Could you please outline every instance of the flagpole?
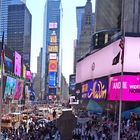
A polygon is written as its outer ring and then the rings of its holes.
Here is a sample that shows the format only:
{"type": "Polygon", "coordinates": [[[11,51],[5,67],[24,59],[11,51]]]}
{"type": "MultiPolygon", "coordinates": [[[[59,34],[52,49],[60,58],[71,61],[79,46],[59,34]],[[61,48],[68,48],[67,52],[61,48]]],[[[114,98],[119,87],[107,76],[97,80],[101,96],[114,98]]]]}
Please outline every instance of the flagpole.
{"type": "Polygon", "coordinates": [[[4,50],[3,47],[4,49],[4,33],[3,31],[2,40],[2,44],[1,49],[2,47],[1,54],[1,79],[0,83],[1,81],[0,85],[1,83],[0,89],[1,93],[0,91],[0,140],[2,139],[2,138],[1,131],[2,133],[1,129],[2,115],[2,102],[3,88],[3,61],[4,63],[3,56],[4,51],[3,53],[4,50]]]}
{"type": "Polygon", "coordinates": [[[121,79],[119,80],[121,80],[120,95],[119,110],[119,116],[118,131],[118,140],[120,140],[121,128],[121,123],[122,109],[122,101],[123,87],[123,73],[124,69],[123,65],[124,61],[124,53],[125,41],[124,43],[125,39],[124,41],[125,37],[125,22],[124,17],[125,19],[124,14],[124,12],[125,0],[122,0],[122,16],[121,20],[122,18],[121,23],[121,29],[122,33],[121,42],[123,38],[123,45],[121,49],[122,49],[121,60],[121,79]]]}

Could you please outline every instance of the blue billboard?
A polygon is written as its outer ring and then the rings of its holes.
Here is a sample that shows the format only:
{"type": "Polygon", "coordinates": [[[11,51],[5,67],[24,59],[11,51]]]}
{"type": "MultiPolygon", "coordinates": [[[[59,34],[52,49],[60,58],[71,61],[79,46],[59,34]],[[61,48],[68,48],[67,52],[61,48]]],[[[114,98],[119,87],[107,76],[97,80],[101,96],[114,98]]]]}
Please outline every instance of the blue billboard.
{"type": "Polygon", "coordinates": [[[108,88],[108,78],[102,78],[98,79],[92,80],[82,83],[81,88],[81,97],[82,99],[86,99],[101,100],[105,100],[107,96],[108,88]]]}
{"type": "Polygon", "coordinates": [[[57,77],[56,72],[49,72],[49,82],[48,80],[49,86],[53,87],[56,86],[56,75],[57,77]]]}

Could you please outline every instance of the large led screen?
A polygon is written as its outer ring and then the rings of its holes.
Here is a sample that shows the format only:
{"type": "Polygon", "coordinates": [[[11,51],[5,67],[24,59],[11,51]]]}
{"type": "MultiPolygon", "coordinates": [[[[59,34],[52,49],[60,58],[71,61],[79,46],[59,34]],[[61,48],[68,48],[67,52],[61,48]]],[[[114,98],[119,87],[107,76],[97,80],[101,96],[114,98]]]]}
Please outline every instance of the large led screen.
{"type": "Polygon", "coordinates": [[[23,78],[26,78],[26,67],[23,63],[22,70],[22,74],[23,78]]]}
{"type": "Polygon", "coordinates": [[[49,60],[49,72],[57,72],[57,60],[49,60]]]}
{"type": "Polygon", "coordinates": [[[13,72],[13,67],[14,63],[13,65],[13,60],[9,58],[6,56],[5,57],[5,64],[4,62],[5,66],[4,64],[5,68],[4,66],[6,72],[9,72],[7,71],[12,72],[13,72]]]}
{"type": "Polygon", "coordinates": [[[82,99],[86,99],[101,100],[105,100],[107,98],[108,86],[108,78],[99,78],[101,79],[92,80],[82,83],[81,84],[81,89],[79,89],[79,93],[78,93],[78,89],[76,90],[76,94],[82,99]],[[78,95],[79,94],[81,94],[81,96],[78,95]]]}
{"type": "Polygon", "coordinates": [[[76,76],[77,75],[73,74],[69,76],[69,93],[74,95],[75,94],[75,90],[76,78],[75,80],[76,76]]]}
{"type": "Polygon", "coordinates": [[[140,76],[124,75],[123,77],[119,76],[110,77],[109,81],[109,85],[108,100],[120,100],[120,93],[122,93],[122,98],[123,101],[140,101],[140,76]],[[122,82],[122,92],[121,91],[121,80],[122,82]]]}
{"type": "MultiPolygon", "coordinates": [[[[77,63],[76,68],[76,83],[80,83],[85,81],[88,80],[97,78],[121,72],[121,59],[122,51],[120,47],[119,48],[120,39],[103,48],[86,57],[82,60],[77,63]],[[113,63],[114,58],[116,57],[119,52],[120,52],[119,63],[115,64],[117,65],[112,65],[113,63]]],[[[125,41],[124,58],[124,72],[139,72],[140,70],[140,38],[138,37],[125,37],[125,41]]]]}
{"type": "Polygon", "coordinates": [[[30,70],[26,70],[26,79],[31,79],[31,71],[30,70]]]}
{"type": "Polygon", "coordinates": [[[4,99],[8,96],[10,96],[10,98],[13,97],[13,96],[15,92],[16,86],[16,79],[13,78],[9,76],[7,76],[7,78],[5,88],[4,95],[4,99]]]}
{"type": "Polygon", "coordinates": [[[24,81],[20,80],[16,80],[16,88],[15,93],[13,99],[16,100],[20,100],[22,97],[24,84],[24,81]]]}
{"type": "Polygon", "coordinates": [[[15,53],[15,59],[14,72],[17,76],[21,76],[21,55],[16,52],[15,53]]]}
{"type": "Polygon", "coordinates": [[[13,51],[10,49],[6,47],[5,50],[4,64],[4,69],[6,73],[9,72],[7,73],[12,72],[13,74],[14,70],[14,58],[13,51]]]}
{"type": "Polygon", "coordinates": [[[56,86],[56,72],[49,72],[49,83],[48,81],[49,85],[50,86],[56,86]]]}

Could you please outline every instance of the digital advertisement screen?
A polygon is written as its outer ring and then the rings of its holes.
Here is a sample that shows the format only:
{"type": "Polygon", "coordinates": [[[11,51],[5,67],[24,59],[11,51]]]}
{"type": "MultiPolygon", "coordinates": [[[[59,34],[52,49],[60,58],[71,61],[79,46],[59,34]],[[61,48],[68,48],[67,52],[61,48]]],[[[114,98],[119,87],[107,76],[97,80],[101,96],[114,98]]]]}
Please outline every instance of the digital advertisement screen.
{"type": "Polygon", "coordinates": [[[77,75],[73,74],[69,76],[69,93],[74,95],[75,93],[75,88],[76,80],[76,76],[77,75]]]}
{"type": "Polygon", "coordinates": [[[5,68],[5,71],[8,72],[8,71],[13,72],[13,68],[14,64],[12,59],[11,59],[6,56],[5,57],[5,66],[4,64],[5,68]]]}
{"type": "Polygon", "coordinates": [[[57,72],[57,60],[49,60],[49,72],[57,72]]]}
{"type": "Polygon", "coordinates": [[[16,88],[15,93],[13,99],[16,100],[20,100],[22,97],[24,85],[24,81],[20,80],[16,80],[16,88]]]}
{"type": "Polygon", "coordinates": [[[16,52],[15,53],[15,59],[14,72],[17,76],[21,76],[21,55],[16,52]]]}
{"type": "Polygon", "coordinates": [[[49,59],[56,60],[57,58],[57,53],[49,53],[49,59]]]}
{"type": "Polygon", "coordinates": [[[132,75],[125,75],[121,78],[121,76],[118,76],[110,77],[109,81],[109,85],[108,100],[120,100],[120,95],[121,89],[120,91],[121,85],[121,81],[122,79],[122,100],[125,101],[140,101],[140,76],[132,75]]]}
{"type": "Polygon", "coordinates": [[[56,95],[56,88],[49,88],[49,94],[52,95],[56,95]]]}
{"type": "Polygon", "coordinates": [[[108,90],[108,78],[102,78],[94,80],[93,80],[82,83],[81,88],[81,95],[82,93],[81,98],[84,99],[88,99],[101,100],[105,100],[107,96],[108,90]]]}
{"type": "MultiPolygon", "coordinates": [[[[106,76],[117,73],[121,72],[121,61],[122,49],[119,47],[120,39],[116,41],[101,49],[86,57],[82,60],[77,63],[76,68],[76,83],[80,83],[91,79],[95,79],[101,77],[106,76]],[[115,65],[113,65],[113,61],[119,52],[120,52],[120,55],[118,63],[115,65]]],[[[140,70],[140,37],[125,37],[124,62],[124,72],[139,72],[140,70]],[[134,48],[135,46],[135,50],[134,48]]]]}
{"type": "Polygon", "coordinates": [[[56,86],[56,72],[49,72],[49,83],[48,81],[49,85],[50,86],[56,86]]]}
{"type": "Polygon", "coordinates": [[[9,72],[15,73],[14,72],[14,52],[10,49],[6,47],[5,50],[4,64],[4,68],[6,73],[9,72]]]}
{"type": "Polygon", "coordinates": [[[26,70],[26,79],[31,79],[31,71],[30,70],[26,70]]]}
{"type": "Polygon", "coordinates": [[[22,74],[23,78],[26,78],[26,66],[23,64],[22,70],[22,74]]]}
{"type": "Polygon", "coordinates": [[[15,95],[16,85],[16,79],[13,78],[9,76],[7,76],[5,88],[4,95],[4,99],[8,96],[12,96],[13,98],[14,93],[15,95]]]}

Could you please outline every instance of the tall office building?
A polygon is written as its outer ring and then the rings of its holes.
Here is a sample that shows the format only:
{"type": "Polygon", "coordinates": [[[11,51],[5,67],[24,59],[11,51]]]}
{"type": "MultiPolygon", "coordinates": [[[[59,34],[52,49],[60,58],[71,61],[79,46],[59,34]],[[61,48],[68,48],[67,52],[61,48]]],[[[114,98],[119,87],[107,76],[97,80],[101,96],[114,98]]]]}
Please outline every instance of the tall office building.
{"type": "Polygon", "coordinates": [[[0,0],[1,4],[0,2],[0,39],[2,36],[2,32],[4,32],[5,38],[5,43],[7,43],[7,28],[8,14],[8,5],[17,4],[22,4],[26,2],[22,0],[0,0]]]}
{"type": "MultiPolygon", "coordinates": [[[[83,9],[83,8],[78,8],[81,9],[85,12],[82,15],[81,13],[81,18],[80,16],[78,20],[77,18],[77,25],[80,25],[76,28],[78,28],[78,34],[80,35],[76,36],[80,38],[77,40],[77,44],[74,46],[76,46],[74,51],[74,64],[76,64],[78,60],[88,53],[90,50],[91,38],[94,31],[94,16],[95,16],[93,12],[92,14],[92,5],[91,0],[87,0],[86,5],[84,6],[84,10],[83,9]]],[[[74,65],[74,74],[76,70],[76,65],[74,65]]],[[[79,12],[76,13],[79,14],[79,12]]],[[[76,16],[78,17],[78,15],[76,16]]]]}
{"type": "Polygon", "coordinates": [[[95,28],[95,32],[96,32],[107,29],[116,28],[120,28],[121,11],[122,1],[123,0],[111,0],[113,1],[107,0],[96,0],[95,15],[96,21],[95,28]]]}
{"type": "Polygon", "coordinates": [[[82,25],[82,21],[85,11],[85,6],[80,6],[76,7],[76,12],[77,26],[77,40],[81,39],[80,38],[81,31],[82,25]]]}
{"type": "Polygon", "coordinates": [[[23,63],[25,64],[28,69],[30,69],[30,64],[31,46],[31,29],[32,17],[29,10],[28,9],[25,4],[21,4],[19,5],[9,5],[8,8],[8,16],[7,33],[7,45],[8,47],[13,49],[20,53],[23,59],[23,63]]]}
{"type": "Polygon", "coordinates": [[[47,0],[46,2],[44,14],[44,29],[43,42],[43,46],[42,65],[42,74],[41,72],[42,78],[42,82],[43,80],[42,87],[42,91],[44,95],[44,99],[46,100],[47,99],[51,96],[58,94],[60,90],[61,84],[61,62],[62,64],[61,55],[61,25],[62,13],[61,0],[47,0]]]}

